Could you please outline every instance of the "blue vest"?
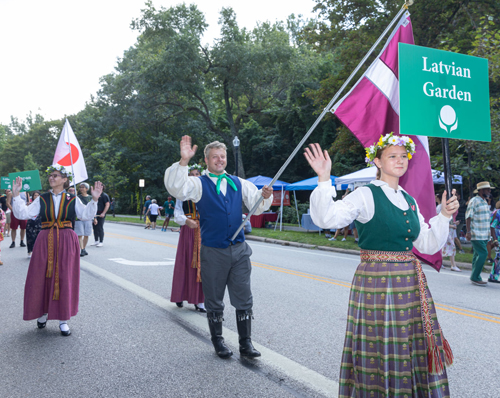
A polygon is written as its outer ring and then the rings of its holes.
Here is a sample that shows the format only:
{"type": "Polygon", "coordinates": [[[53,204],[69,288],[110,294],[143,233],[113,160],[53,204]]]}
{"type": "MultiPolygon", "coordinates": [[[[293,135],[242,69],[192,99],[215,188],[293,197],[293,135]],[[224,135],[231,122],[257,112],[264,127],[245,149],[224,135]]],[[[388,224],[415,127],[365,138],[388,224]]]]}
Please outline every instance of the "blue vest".
{"type": "Polygon", "coordinates": [[[215,185],[206,174],[200,177],[203,191],[202,198],[195,204],[200,215],[200,224],[202,245],[217,248],[227,248],[231,243],[235,243],[244,242],[245,239],[243,230],[241,230],[233,242],[230,240],[242,221],[242,190],[241,183],[237,177],[229,176],[233,181],[239,191],[234,191],[228,184],[226,195],[222,195],[222,191],[218,196],[215,185]]]}

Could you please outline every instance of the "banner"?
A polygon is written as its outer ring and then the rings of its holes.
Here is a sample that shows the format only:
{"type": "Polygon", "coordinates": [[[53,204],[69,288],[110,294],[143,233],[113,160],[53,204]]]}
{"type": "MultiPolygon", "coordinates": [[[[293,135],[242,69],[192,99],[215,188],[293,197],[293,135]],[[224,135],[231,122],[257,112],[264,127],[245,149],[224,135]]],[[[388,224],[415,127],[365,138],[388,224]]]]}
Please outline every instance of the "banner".
{"type": "Polygon", "coordinates": [[[283,206],[289,206],[291,205],[289,191],[273,190],[273,201],[271,206],[281,206],[281,201],[282,193],[283,191],[283,206]]]}
{"type": "Polygon", "coordinates": [[[483,141],[491,142],[490,104],[489,89],[488,60],[458,53],[399,43],[400,97],[400,131],[409,135],[425,134],[427,136],[483,141]]]}
{"type": "Polygon", "coordinates": [[[12,189],[11,181],[9,177],[1,177],[1,182],[0,189],[12,189]]]}
{"type": "Polygon", "coordinates": [[[41,190],[42,188],[39,172],[38,170],[31,170],[33,171],[28,171],[13,173],[9,173],[9,178],[12,184],[17,177],[22,177],[22,187],[20,192],[27,192],[37,190],[41,190]]]}

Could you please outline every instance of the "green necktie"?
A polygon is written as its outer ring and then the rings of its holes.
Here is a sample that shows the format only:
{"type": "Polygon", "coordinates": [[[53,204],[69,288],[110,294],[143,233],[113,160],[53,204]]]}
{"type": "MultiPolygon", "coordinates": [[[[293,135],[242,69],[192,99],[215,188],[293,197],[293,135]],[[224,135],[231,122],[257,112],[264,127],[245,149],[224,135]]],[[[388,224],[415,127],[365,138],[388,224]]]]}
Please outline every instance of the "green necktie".
{"type": "Polygon", "coordinates": [[[212,177],[217,178],[216,190],[218,195],[220,194],[220,187],[222,179],[226,179],[229,186],[230,186],[235,190],[233,191],[237,191],[237,188],[235,184],[231,178],[230,178],[225,174],[220,175],[216,175],[211,173],[209,173],[209,176],[212,177]]]}

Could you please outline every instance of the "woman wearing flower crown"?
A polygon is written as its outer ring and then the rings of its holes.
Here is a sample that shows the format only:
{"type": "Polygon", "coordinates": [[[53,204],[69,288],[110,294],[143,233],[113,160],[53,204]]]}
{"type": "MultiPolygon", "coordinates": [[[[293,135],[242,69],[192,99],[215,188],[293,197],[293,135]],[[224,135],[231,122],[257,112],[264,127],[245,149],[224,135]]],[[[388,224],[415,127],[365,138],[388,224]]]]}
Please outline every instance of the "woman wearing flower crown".
{"type": "Polygon", "coordinates": [[[76,196],[66,193],[73,175],[61,165],[53,165],[47,169],[49,185],[52,189],[36,198],[28,207],[19,195],[23,182],[19,176],[13,185],[13,209],[15,216],[19,219],[28,219],[40,215],[42,223],[42,229],[35,242],[26,280],[24,298],[24,309],[23,320],[30,320],[37,319],[38,328],[43,329],[46,325],[47,320],[59,320],[59,327],[62,335],[67,337],[71,334],[67,321],[78,313],[80,266],[80,248],[77,235],[71,228],[76,216],[81,220],[92,220],[97,210],[97,201],[102,192],[102,185],[99,181],[95,183],[92,193],[93,200],[86,207],[76,196]]]}
{"type": "Polygon", "coordinates": [[[350,292],[347,327],[339,381],[339,397],[449,397],[448,380],[444,364],[451,365],[453,358],[452,352],[440,328],[433,303],[420,262],[412,253],[413,247],[426,254],[433,254],[439,251],[447,241],[449,217],[459,208],[456,198],[447,199],[446,190],[443,195],[441,213],[429,221],[430,227],[425,222],[414,199],[399,186],[399,179],[407,170],[409,160],[415,152],[415,145],[409,137],[391,135],[381,136],[379,141],[367,149],[366,162],[377,167],[377,180],[355,191],[342,200],[334,201],[336,192],[330,181],[331,161],[327,151],[322,151],[318,144],[312,144],[305,151],[306,158],[319,177],[319,184],[311,196],[311,216],[314,223],[322,228],[338,228],[355,221],[358,230],[362,261],[355,273],[350,292]]]}
{"type": "MultiPolygon", "coordinates": [[[[176,256],[172,285],[171,302],[175,302],[178,307],[183,307],[183,300],[194,305],[196,310],[205,313],[204,298],[201,281],[200,270],[200,258],[201,238],[199,220],[199,215],[196,209],[196,204],[191,201],[181,201],[177,200],[175,205],[174,214],[174,221],[181,226],[178,246],[176,256]]],[[[200,165],[196,164],[189,167],[189,176],[200,177],[203,170],[200,165]]]]}

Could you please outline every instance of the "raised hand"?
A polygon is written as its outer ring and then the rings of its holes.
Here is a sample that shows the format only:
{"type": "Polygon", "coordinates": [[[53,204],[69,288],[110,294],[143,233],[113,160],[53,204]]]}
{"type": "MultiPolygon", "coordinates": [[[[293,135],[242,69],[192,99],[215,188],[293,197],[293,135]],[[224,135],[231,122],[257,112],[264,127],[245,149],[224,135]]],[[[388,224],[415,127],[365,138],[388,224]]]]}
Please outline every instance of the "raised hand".
{"type": "Polygon", "coordinates": [[[181,158],[180,165],[184,166],[188,165],[190,160],[195,154],[197,149],[197,145],[192,146],[191,136],[186,135],[182,137],[180,144],[180,150],[181,158]]]}
{"type": "Polygon", "coordinates": [[[91,189],[91,193],[93,200],[97,202],[103,191],[103,185],[100,181],[96,181],[93,188],[92,186],[91,189]]]}
{"type": "Polygon", "coordinates": [[[332,164],[331,160],[327,151],[325,150],[323,151],[318,143],[314,144],[309,144],[310,148],[305,148],[304,156],[310,165],[313,169],[318,175],[318,181],[321,182],[330,180],[330,176],[332,164]]]}
{"type": "Polygon", "coordinates": [[[12,187],[12,196],[15,197],[19,196],[19,194],[22,188],[22,178],[20,177],[16,177],[12,187]]]}

